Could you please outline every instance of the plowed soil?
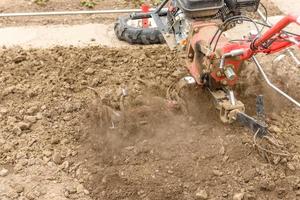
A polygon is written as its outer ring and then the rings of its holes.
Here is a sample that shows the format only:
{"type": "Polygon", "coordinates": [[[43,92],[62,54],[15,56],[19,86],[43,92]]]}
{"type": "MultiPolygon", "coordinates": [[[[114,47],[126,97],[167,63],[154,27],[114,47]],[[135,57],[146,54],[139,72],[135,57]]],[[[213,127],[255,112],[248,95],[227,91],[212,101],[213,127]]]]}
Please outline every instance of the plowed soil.
{"type": "MultiPolygon", "coordinates": [[[[187,75],[181,55],[163,46],[141,47],[130,46],[126,48],[87,47],[83,48],[71,47],[59,47],[48,49],[0,49],[0,200],[63,200],[67,199],[90,200],[136,200],[161,200],[166,199],[175,200],[220,199],[249,200],[300,199],[300,113],[298,109],[269,89],[251,63],[246,66],[235,94],[246,104],[247,113],[255,114],[255,96],[261,94],[265,94],[266,118],[270,132],[267,138],[259,138],[249,130],[236,123],[229,125],[221,123],[218,115],[207,92],[201,88],[194,86],[188,87],[180,93],[181,101],[176,103],[167,98],[170,86],[187,75]]],[[[260,57],[268,74],[274,83],[299,100],[299,69],[288,58],[278,61],[272,61],[276,56],[260,57]]],[[[18,11],[24,7],[14,8],[0,1],[0,5],[6,5],[7,11],[18,11]]],[[[3,24],[28,22],[27,18],[16,21],[3,20],[3,24]]],[[[45,8],[58,8],[52,3],[45,8]]],[[[70,4],[70,9],[75,8],[70,4]]]]}
{"type": "MultiPolygon", "coordinates": [[[[163,46],[125,49],[113,49],[97,47],[81,48],[56,48],[47,50],[35,49],[26,51],[21,49],[1,49],[1,127],[0,166],[9,171],[0,177],[0,191],[1,199],[117,199],[231,199],[240,195],[247,199],[298,199],[300,185],[299,174],[300,165],[299,160],[299,111],[292,107],[266,113],[272,135],[282,142],[283,147],[272,149],[273,153],[263,153],[254,146],[253,133],[237,125],[225,125],[221,123],[206,93],[199,88],[192,89],[187,92],[189,101],[189,113],[184,115],[168,104],[165,99],[167,88],[175,81],[186,74],[179,56],[163,46]],[[128,95],[124,100],[124,110],[120,104],[121,88],[128,90],[128,95]],[[125,120],[118,120],[118,116],[113,110],[122,116],[125,112],[125,120]],[[283,151],[289,151],[289,155],[276,155],[283,151]]],[[[280,106],[284,106],[285,102],[277,101],[277,95],[265,96],[280,106]]],[[[270,148],[262,139],[256,139],[264,148],[270,148]]],[[[253,87],[264,88],[260,81],[253,87]]],[[[267,109],[272,110],[267,103],[267,109]]],[[[253,98],[247,97],[249,101],[253,98]]]]}

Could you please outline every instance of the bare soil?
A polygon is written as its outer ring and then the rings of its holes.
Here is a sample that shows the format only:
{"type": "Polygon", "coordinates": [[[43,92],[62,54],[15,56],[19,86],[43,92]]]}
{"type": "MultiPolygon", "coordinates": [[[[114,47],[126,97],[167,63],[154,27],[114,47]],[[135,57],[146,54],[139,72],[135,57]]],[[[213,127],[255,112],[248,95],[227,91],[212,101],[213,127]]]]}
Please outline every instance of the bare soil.
{"type": "MultiPolygon", "coordinates": [[[[241,194],[246,199],[299,199],[300,178],[299,145],[299,109],[284,109],[266,113],[272,135],[282,142],[284,148],[272,148],[274,154],[286,149],[291,155],[281,156],[258,151],[254,145],[253,134],[246,129],[237,125],[226,125],[221,123],[207,95],[199,87],[187,92],[189,114],[185,115],[170,106],[165,99],[166,90],[175,81],[186,74],[180,56],[164,47],[133,47],[129,49],[114,49],[97,47],[81,48],[64,48],[23,50],[19,49],[2,49],[0,53],[1,77],[0,86],[1,90],[0,167],[8,170],[8,174],[0,178],[0,195],[1,199],[188,199],[230,199],[241,194]],[[121,88],[127,88],[128,94],[120,108],[120,92],[121,88]],[[120,121],[112,111],[125,114],[125,120],[120,121]]],[[[271,97],[266,94],[267,98],[271,98],[279,106],[286,105],[277,99],[276,95],[271,97]]],[[[270,146],[258,138],[256,141],[265,148],[270,146]]],[[[253,87],[263,88],[261,81],[253,87]]],[[[266,104],[268,110],[272,110],[272,104],[266,104]]]]}
{"type": "MultiPolygon", "coordinates": [[[[300,199],[300,111],[268,89],[251,63],[246,67],[237,89],[237,97],[245,102],[248,113],[254,113],[255,95],[265,93],[267,121],[270,127],[270,140],[255,138],[253,133],[237,124],[227,125],[221,123],[209,97],[201,88],[193,87],[183,91],[182,96],[187,102],[187,113],[183,113],[174,102],[167,100],[166,95],[169,87],[187,74],[181,56],[163,46],[141,47],[130,46],[122,48],[88,47],[84,48],[68,47],[57,47],[49,49],[0,49],[0,199],[7,200],[15,199],[26,200],[53,200],[78,199],[82,200],[123,199],[181,199],[187,200],[200,199],[232,199],[236,200],[273,199],[300,199]],[[127,91],[128,96],[121,98],[123,89],[127,91]]],[[[271,57],[267,60],[262,57],[267,72],[275,83],[296,97],[299,85],[298,70],[290,60],[280,61],[275,65],[271,57]]],[[[0,2],[6,12],[62,8],[63,4],[53,4],[49,2],[44,8],[26,4],[22,7],[20,1],[11,1],[11,6],[6,0],[0,2]]],[[[23,18],[18,21],[3,20],[3,24],[28,22],[29,19],[23,18]]],[[[97,6],[111,6],[112,2],[108,1],[97,6]]],[[[76,8],[74,1],[68,1],[71,9],[76,8]]],[[[53,23],[43,18],[42,23],[53,23]]],[[[72,24],[77,18],[68,18],[72,24]]]]}

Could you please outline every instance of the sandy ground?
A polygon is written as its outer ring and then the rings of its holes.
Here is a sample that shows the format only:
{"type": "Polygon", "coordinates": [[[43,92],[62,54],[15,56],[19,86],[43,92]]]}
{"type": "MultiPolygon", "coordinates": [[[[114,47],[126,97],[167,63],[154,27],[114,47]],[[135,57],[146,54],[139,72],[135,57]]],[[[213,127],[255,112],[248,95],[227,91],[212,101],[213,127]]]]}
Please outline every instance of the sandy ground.
{"type": "MultiPolygon", "coordinates": [[[[249,130],[236,124],[226,125],[221,123],[208,95],[200,88],[188,88],[179,95],[188,103],[186,115],[167,98],[168,87],[187,74],[181,56],[164,46],[128,46],[121,48],[112,48],[100,46],[80,47],[73,46],[42,49],[0,48],[0,200],[17,200],[64,200],[68,199],[89,200],[174,199],[183,200],[224,199],[242,200],[287,199],[296,200],[300,198],[300,111],[270,90],[263,82],[253,65],[247,65],[237,88],[237,97],[247,104],[247,113],[253,113],[254,109],[255,96],[263,93],[265,97],[267,120],[270,127],[270,140],[254,138],[249,130]],[[122,99],[122,90],[127,90],[128,96],[122,99]]],[[[299,70],[290,59],[286,58],[278,62],[273,61],[274,55],[267,58],[259,57],[275,84],[299,99],[299,70]]],[[[1,1],[8,12],[24,8],[37,10],[49,8],[56,9],[58,4],[49,4],[44,8],[37,7],[11,0],[11,5],[1,1]]],[[[70,9],[78,7],[68,4],[70,9]]],[[[3,24],[13,22],[7,19],[3,24]]]]}

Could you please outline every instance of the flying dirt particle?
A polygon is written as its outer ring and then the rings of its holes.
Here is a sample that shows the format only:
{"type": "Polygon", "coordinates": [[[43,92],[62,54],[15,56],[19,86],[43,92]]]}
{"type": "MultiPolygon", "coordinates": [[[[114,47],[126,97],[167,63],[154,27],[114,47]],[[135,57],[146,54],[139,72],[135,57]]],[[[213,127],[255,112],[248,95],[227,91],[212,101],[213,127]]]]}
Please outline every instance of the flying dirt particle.
{"type": "Polygon", "coordinates": [[[195,195],[197,200],[204,200],[208,199],[208,192],[207,194],[206,190],[203,190],[199,189],[197,190],[195,195]]]}
{"type": "Polygon", "coordinates": [[[0,177],[4,177],[8,175],[9,173],[10,172],[6,169],[4,168],[0,170],[0,177]]]}
{"type": "Polygon", "coordinates": [[[234,194],[233,199],[234,200],[242,200],[244,198],[245,194],[244,192],[240,192],[242,193],[238,193],[234,194]]]}

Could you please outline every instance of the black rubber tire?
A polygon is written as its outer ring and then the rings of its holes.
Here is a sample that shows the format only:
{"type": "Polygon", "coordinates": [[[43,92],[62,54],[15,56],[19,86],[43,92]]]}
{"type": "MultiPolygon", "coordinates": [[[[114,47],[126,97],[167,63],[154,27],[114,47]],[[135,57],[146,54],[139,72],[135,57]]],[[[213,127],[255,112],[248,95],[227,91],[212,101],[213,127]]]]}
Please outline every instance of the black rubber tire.
{"type": "Polygon", "coordinates": [[[128,16],[122,16],[124,17],[119,17],[114,27],[114,31],[119,40],[126,41],[131,44],[141,44],[145,45],[156,44],[161,44],[165,43],[163,36],[160,31],[156,27],[150,28],[139,28],[127,25],[127,21],[131,18],[128,16]]]}

